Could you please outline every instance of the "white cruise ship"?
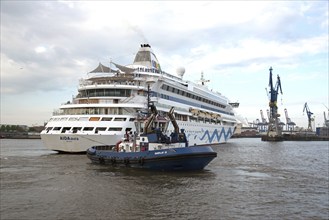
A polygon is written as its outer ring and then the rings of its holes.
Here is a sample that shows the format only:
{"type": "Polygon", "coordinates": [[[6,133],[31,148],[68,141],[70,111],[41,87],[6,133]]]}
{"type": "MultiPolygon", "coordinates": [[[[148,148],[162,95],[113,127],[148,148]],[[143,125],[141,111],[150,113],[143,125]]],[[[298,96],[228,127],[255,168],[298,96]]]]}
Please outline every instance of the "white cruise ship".
{"type": "MultiPolygon", "coordinates": [[[[183,79],[185,68],[178,68],[176,76],[165,72],[160,67],[158,60],[148,44],[142,44],[132,65],[123,66],[115,63],[111,63],[112,68],[101,64],[94,70],[87,74],[86,78],[80,80],[79,84],[78,93],[71,101],[64,104],[52,116],[41,133],[41,137],[44,143],[49,149],[60,152],[67,152],[71,153],[84,152],[93,145],[116,144],[126,133],[135,131],[134,118],[147,112],[148,104],[152,103],[157,107],[159,114],[165,116],[171,107],[175,107],[175,117],[180,128],[184,128],[190,145],[204,145],[224,143],[233,135],[237,121],[233,109],[234,105],[224,96],[207,88],[202,73],[200,83],[194,83],[183,79]]],[[[168,133],[172,132],[174,128],[169,126],[168,133]]]]}

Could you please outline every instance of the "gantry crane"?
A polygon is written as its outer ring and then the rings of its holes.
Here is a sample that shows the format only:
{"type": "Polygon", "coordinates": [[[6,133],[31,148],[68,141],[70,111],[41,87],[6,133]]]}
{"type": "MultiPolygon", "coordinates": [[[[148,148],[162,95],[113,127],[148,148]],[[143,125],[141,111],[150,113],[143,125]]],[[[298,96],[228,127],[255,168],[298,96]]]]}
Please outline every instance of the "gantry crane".
{"type": "Polygon", "coordinates": [[[328,111],[328,119],[326,116],[326,112],[324,112],[324,125],[322,126],[327,127],[329,128],[329,108],[323,104],[327,109],[328,111]]]}
{"type": "Polygon", "coordinates": [[[279,125],[279,120],[280,114],[278,114],[277,100],[279,91],[280,91],[282,95],[282,90],[281,83],[279,75],[277,75],[277,81],[275,85],[273,85],[272,74],[272,67],[270,67],[269,72],[270,70],[269,77],[269,90],[270,88],[269,95],[269,96],[270,118],[268,128],[267,136],[270,137],[274,137],[274,141],[276,137],[281,137],[282,135],[282,130],[279,125]]]}
{"type": "Polygon", "coordinates": [[[312,114],[313,114],[310,110],[307,104],[307,101],[304,105],[303,113],[304,112],[306,111],[308,118],[308,130],[311,131],[312,131],[312,122],[314,119],[312,118],[312,114]]]}
{"type": "Polygon", "coordinates": [[[294,130],[294,126],[297,125],[293,122],[292,122],[288,115],[288,112],[286,108],[283,110],[285,111],[286,123],[286,130],[291,131],[293,131],[294,130]]]}
{"type": "Polygon", "coordinates": [[[262,123],[267,124],[266,118],[264,117],[263,112],[261,109],[260,111],[262,122],[262,123]]]}
{"type": "Polygon", "coordinates": [[[268,123],[263,114],[263,112],[264,111],[260,110],[261,119],[259,123],[258,121],[258,124],[257,124],[259,128],[258,128],[260,132],[264,132],[267,131],[267,127],[268,123]]]}
{"type": "Polygon", "coordinates": [[[269,121],[270,119],[270,112],[268,108],[267,110],[267,117],[269,121]]]}
{"type": "Polygon", "coordinates": [[[326,112],[324,112],[324,127],[329,127],[329,111],[328,114],[328,120],[326,116],[326,112]]]}

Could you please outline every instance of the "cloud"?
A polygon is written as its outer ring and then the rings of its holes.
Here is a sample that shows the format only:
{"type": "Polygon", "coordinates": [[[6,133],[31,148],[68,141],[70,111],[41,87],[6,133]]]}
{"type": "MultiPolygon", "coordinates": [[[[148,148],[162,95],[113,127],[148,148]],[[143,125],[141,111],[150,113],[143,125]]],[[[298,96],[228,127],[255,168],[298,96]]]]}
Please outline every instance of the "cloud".
{"type": "Polygon", "coordinates": [[[309,11],[315,10],[313,4],[306,4],[295,2],[189,2],[188,7],[186,2],[133,2],[129,1],[119,2],[68,2],[64,1],[54,2],[5,2],[2,3],[3,13],[1,26],[3,31],[2,52],[9,58],[20,64],[36,63],[40,66],[47,66],[51,69],[58,68],[63,65],[75,68],[73,60],[89,60],[90,62],[108,59],[119,59],[125,64],[131,62],[131,55],[136,52],[137,46],[145,40],[155,46],[166,64],[175,63],[184,65],[194,63],[206,66],[232,66],[251,61],[250,65],[254,65],[255,60],[263,61],[265,57],[283,59],[307,52],[317,53],[324,44],[325,36],[304,38],[298,37],[296,41],[291,36],[287,37],[286,32],[294,33],[294,24],[298,24],[309,11]]]}
{"type": "Polygon", "coordinates": [[[249,93],[256,96],[266,86],[268,69],[272,64],[275,72],[287,74],[283,76],[284,82],[297,81],[301,83],[308,80],[318,84],[316,77],[321,78],[320,85],[324,82],[323,75],[328,75],[328,67],[325,63],[328,58],[328,1],[187,1],[18,1],[1,1],[1,95],[55,91],[60,91],[70,88],[76,88],[79,79],[97,66],[100,61],[106,65],[112,60],[123,65],[131,63],[140,43],[150,43],[164,70],[174,74],[177,67],[184,66],[186,70],[184,78],[193,81],[199,79],[202,70],[206,78],[212,78],[210,86],[228,96],[241,97],[240,101],[248,100],[247,96],[231,89],[237,85],[244,87],[250,82],[249,93]]]}

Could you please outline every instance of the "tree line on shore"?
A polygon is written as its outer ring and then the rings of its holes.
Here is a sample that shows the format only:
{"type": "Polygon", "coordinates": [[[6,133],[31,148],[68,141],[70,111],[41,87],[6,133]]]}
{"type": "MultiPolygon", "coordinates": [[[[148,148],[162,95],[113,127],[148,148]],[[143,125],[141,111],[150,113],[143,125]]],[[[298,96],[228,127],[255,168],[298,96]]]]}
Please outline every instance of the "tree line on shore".
{"type": "Polygon", "coordinates": [[[31,126],[31,127],[24,125],[8,125],[2,124],[0,127],[0,131],[3,132],[11,132],[15,133],[32,132],[40,132],[43,128],[43,126],[31,126]]]}

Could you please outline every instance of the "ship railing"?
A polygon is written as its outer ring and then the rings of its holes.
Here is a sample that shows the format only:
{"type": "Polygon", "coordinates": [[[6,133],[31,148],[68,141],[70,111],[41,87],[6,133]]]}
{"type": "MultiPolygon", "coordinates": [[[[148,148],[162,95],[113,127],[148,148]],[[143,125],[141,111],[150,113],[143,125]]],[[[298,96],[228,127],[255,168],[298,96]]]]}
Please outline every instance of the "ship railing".
{"type": "Polygon", "coordinates": [[[165,76],[167,76],[169,78],[177,80],[181,80],[181,78],[175,76],[168,73],[164,71],[160,72],[165,76]]]}
{"type": "Polygon", "coordinates": [[[92,85],[92,82],[90,80],[80,79],[79,82],[80,87],[81,86],[92,85]]]}
{"type": "MultiPolygon", "coordinates": [[[[164,104],[157,102],[156,105],[156,107],[168,108],[169,109],[173,106],[171,105],[164,104]]],[[[185,108],[180,108],[182,107],[175,106],[175,111],[177,112],[178,111],[187,112],[185,108]]]]}
{"type": "Polygon", "coordinates": [[[53,109],[53,116],[60,115],[64,114],[63,113],[63,111],[59,109],[55,109],[54,111],[53,109]]]}

